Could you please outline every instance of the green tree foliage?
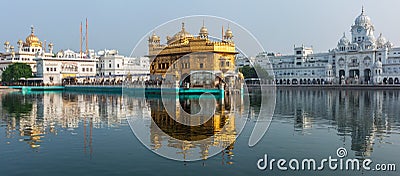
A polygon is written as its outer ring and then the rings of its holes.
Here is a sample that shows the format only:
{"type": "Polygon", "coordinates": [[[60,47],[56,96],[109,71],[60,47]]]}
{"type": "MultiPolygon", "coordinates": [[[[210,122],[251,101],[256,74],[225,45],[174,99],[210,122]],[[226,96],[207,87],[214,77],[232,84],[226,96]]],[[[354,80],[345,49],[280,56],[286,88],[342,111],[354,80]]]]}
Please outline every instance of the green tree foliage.
{"type": "Polygon", "coordinates": [[[246,78],[255,78],[268,79],[269,77],[269,75],[267,71],[263,68],[258,65],[255,65],[255,67],[248,66],[244,66],[240,68],[239,69],[239,70],[243,75],[246,78]]]}
{"type": "Polygon", "coordinates": [[[6,69],[2,74],[2,81],[7,82],[13,82],[17,81],[21,78],[28,78],[32,77],[32,70],[30,66],[24,63],[14,63],[10,65],[6,68],[6,69]]]}

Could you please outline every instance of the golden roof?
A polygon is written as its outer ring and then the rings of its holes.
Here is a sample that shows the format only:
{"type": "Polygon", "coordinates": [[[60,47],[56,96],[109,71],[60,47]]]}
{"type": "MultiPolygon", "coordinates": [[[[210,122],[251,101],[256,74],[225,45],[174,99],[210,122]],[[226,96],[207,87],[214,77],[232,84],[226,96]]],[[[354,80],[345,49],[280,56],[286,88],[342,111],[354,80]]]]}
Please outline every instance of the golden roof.
{"type": "Polygon", "coordinates": [[[184,23],[182,23],[182,27],[181,31],[180,31],[173,36],[170,40],[170,41],[174,41],[185,38],[189,38],[193,37],[193,35],[186,31],[184,25],[184,23]]]}
{"type": "Polygon", "coordinates": [[[34,28],[35,27],[31,26],[31,34],[26,38],[25,43],[26,46],[34,47],[38,47],[39,45],[41,48],[41,42],[40,42],[38,37],[34,35],[34,28]]]}

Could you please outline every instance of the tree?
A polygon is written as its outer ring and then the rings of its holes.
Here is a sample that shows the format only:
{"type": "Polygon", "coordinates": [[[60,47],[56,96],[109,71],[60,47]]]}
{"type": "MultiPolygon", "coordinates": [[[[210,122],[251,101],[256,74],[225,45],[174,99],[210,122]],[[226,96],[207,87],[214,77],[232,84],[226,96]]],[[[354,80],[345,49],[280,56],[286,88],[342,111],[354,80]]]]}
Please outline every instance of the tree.
{"type": "Polygon", "coordinates": [[[2,81],[7,82],[12,82],[17,81],[21,78],[28,78],[32,77],[32,70],[30,66],[24,63],[13,63],[6,68],[2,74],[2,81]]]}
{"type": "Polygon", "coordinates": [[[239,68],[239,70],[243,75],[246,78],[256,78],[267,79],[269,78],[269,74],[268,73],[265,69],[258,65],[254,66],[256,67],[246,66],[239,68]]]}

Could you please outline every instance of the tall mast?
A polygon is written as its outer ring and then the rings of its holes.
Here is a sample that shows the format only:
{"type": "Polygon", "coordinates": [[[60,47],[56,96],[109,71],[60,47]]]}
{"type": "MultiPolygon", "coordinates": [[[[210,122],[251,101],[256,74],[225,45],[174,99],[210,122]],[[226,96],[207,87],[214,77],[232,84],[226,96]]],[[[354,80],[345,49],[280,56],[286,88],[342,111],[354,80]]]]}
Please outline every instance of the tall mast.
{"type": "Polygon", "coordinates": [[[86,17],[86,31],[85,29],[86,33],[86,36],[85,34],[86,37],[85,36],[86,45],[86,57],[88,57],[88,21],[86,17]]]}
{"type": "Polygon", "coordinates": [[[224,28],[222,24],[222,32],[221,41],[225,40],[224,39],[224,28]]]}
{"type": "Polygon", "coordinates": [[[80,28],[80,56],[78,57],[82,57],[82,23],[81,21],[80,28]]]}

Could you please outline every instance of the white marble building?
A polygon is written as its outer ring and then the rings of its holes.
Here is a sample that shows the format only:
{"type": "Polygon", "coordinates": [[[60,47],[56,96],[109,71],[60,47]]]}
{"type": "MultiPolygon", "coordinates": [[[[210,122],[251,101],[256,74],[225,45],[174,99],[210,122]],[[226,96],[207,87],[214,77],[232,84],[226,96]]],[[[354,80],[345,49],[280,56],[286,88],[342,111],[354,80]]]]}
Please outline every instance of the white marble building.
{"type": "Polygon", "coordinates": [[[97,57],[98,61],[96,65],[97,69],[97,76],[104,77],[109,77],[121,79],[125,79],[129,75],[131,80],[149,80],[150,71],[149,69],[150,67],[149,57],[141,57],[137,58],[127,57],[120,55],[117,50],[109,50],[105,49],[97,52],[97,57]]]}
{"type": "Polygon", "coordinates": [[[96,74],[96,65],[97,59],[93,58],[85,57],[81,57],[82,54],[76,53],[71,50],[67,50],[63,51],[59,51],[55,57],[38,57],[34,59],[36,61],[37,69],[37,74],[36,76],[43,79],[43,83],[47,85],[59,85],[63,83],[72,82],[70,81],[76,82],[75,81],[83,83],[88,82],[92,82],[96,74]]]}
{"type": "Polygon", "coordinates": [[[392,43],[384,38],[382,34],[375,38],[375,30],[370,18],[365,13],[363,8],[361,14],[355,20],[350,30],[351,38],[346,38],[345,32],[339,40],[336,48],[330,50],[324,53],[314,53],[312,47],[300,46],[294,48],[294,54],[290,55],[284,55],[269,53],[261,53],[256,57],[254,62],[266,68],[267,63],[271,62],[275,76],[275,84],[327,84],[331,83],[336,84],[400,84],[400,47],[393,47],[392,43]]]}

